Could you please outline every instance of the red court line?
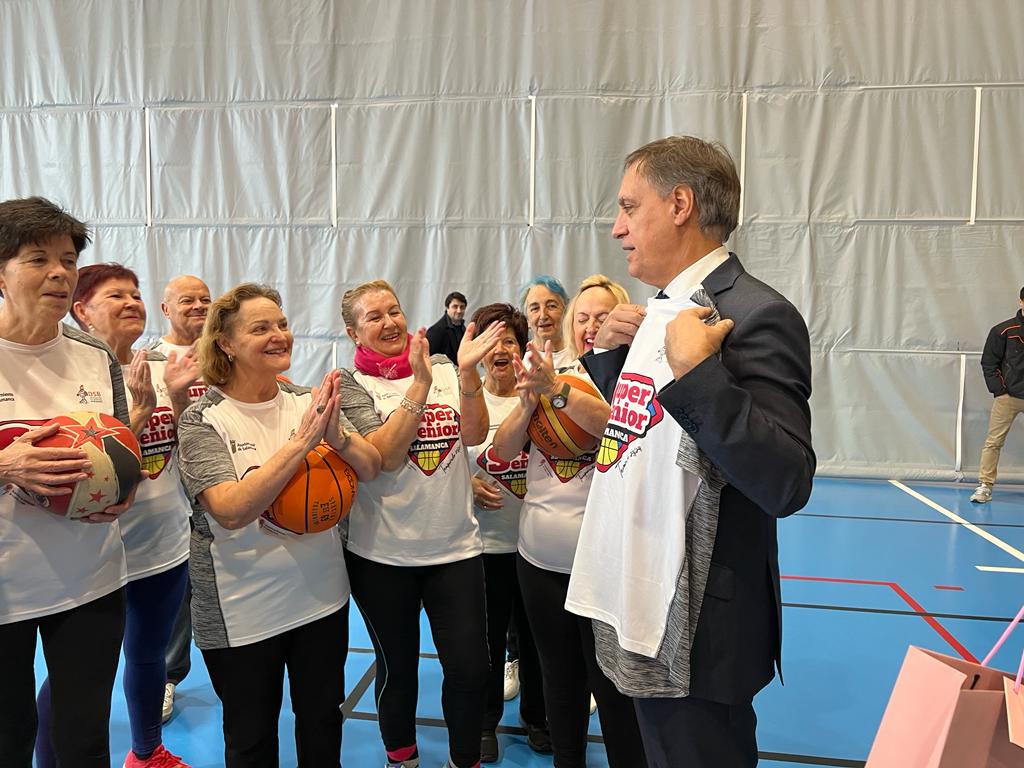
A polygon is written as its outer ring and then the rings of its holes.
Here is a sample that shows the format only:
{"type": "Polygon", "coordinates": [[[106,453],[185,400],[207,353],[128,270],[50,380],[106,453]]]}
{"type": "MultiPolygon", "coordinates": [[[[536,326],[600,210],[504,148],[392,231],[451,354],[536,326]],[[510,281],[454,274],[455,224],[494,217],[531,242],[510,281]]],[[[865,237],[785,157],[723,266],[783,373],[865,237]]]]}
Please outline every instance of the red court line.
{"type": "Polygon", "coordinates": [[[959,586],[943,585],[935,585],[934,588],[939,590],[960,591],[964,591],[964,588],[959,586]]]}
{"type": "MultiPolygon", "coordinates": [[[[926,610],[898,584],[894,582],[843,578],[782,575],[781,579],[835,583],[886,586],[893,590],[911,609],[920,614],[926,614],[926,610]]],[[[972,654],[934,617],[924,615],[920,616],[927,623],[964,659],[973,663],[978,663],[978,659],[972,654]]]]}

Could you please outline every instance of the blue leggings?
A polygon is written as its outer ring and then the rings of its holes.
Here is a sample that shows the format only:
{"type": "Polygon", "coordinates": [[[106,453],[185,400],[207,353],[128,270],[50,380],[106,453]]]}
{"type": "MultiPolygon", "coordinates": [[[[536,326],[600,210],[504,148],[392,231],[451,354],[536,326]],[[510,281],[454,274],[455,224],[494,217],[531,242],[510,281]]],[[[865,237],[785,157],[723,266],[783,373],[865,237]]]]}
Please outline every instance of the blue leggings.
{"type": "MultiPolygon", "coordinates": [[[[145,759],[160,745],[163,695],[165,683],[165,653],[187,582],[188,566],[186,562],[167,571],[131,582],[125,587],[126,603],[124,646],[125,666],[123,682],[132,736],[132,751],[139,757],[145,759]]],[[[48,737],[50,725],[49,684],[48,678],[41,687],[37,701],[39,721],[36,743],[37,768],[56,768],[57,763],[48,737]]]]}

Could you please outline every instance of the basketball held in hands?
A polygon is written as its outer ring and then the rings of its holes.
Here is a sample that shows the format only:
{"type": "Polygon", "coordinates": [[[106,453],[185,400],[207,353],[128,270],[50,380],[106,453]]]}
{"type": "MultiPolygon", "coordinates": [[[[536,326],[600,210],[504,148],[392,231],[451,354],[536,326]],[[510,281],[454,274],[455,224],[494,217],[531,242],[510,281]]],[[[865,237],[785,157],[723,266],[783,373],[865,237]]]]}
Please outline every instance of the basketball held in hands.
{"type": "Polygon", "coordinates": [[[321,443],[309,452],[292,477],[263,516],[270,524],[294,534],[319,533],[330,529],[349,513],[357,490],[358,482],[355,470],[326,444],[321,443]]]}
{"type": "MultiPolygon", "coordinates": [[[[592,452],[597,446],[600,440],[600,436],[593,436],[572,420],[563,410],[555,409],[547,396],[541,396],[539,403],[530,419],[527,430],[530,440],[544,453],[554,458],[571,459],[592,452]]],[[[561,374],[556,377],[559,382],[566,382],[573,388],[599,398],[599,393],[588,381],[573,375],[561,374]]]]}
{"type": "Polygon", "coordinates": [[[139,443],[130,428],[114,417],[107,414],[91,412],[72,412],[50,420],[45,426],[59,424],[59,430],[53,435],[35,442],[36,447],[59,448],[76,448],[84,451],[92,465],[88,478],[64,486],[72,488],[72,494],[45,497],[33,494],[37,504],[56,514],[75,519],[101,512],[113,505],[123,503],[139,480],[142,461],[139,443]]]}

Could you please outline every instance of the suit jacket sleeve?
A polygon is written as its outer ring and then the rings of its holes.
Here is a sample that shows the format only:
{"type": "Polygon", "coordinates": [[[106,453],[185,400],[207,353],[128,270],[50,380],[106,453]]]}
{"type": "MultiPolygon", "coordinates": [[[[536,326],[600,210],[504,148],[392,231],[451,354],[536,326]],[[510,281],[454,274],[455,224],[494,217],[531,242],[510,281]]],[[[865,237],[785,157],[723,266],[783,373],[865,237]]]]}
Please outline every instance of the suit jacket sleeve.
{"type": "Polygon", "coordinates": [[[999,332],[999,326],[991,328],[986,341],[981,358],[981,364],[987,388],[993,396],[999,396],[1007,392],[1001,369],[1006,349],[1005,336],[999,332]]]}
{"type": "Polygon", "coordinates": [[[721,356],[712,356],[658,393],[660,403],[719,469],[729,483],[768,514],[780,518],[801,509],[809,498],[816,461],[811,444],[809,399],[811,388],[809,336],[803,319],[790,303],[780,300],[759,304],[737,323],[724,343],[721,356]]]}
{"type": "Polygon", "coordinates": [[[616,382],[625,362],[629,347],[624,345],[597,355],[592,351],[585,353],[580,359],[591,378],[604,398],[606,402],[610,403],[616,382]]]}

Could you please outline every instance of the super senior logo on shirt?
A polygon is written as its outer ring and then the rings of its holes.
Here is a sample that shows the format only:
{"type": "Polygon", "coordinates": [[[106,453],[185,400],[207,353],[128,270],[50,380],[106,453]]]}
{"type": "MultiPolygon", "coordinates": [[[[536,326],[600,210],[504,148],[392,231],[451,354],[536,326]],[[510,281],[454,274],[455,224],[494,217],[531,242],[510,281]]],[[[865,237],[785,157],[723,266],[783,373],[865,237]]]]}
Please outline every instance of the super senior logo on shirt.
{"type": "Polygon", "coordinates": [[[510,462],[503,461],[497,454],[492,444],[479,454],[477,461],[478,466],[519,499],[525,499],[527,470],[529,459],[527,451],[522,451],[510,462]]]}
{"type": "Polygon", "coordinates": [[[610,408],[610,416],[597,455],[597,470],[602,473],[606,472],[619,461],[634,441],[642,438],[664,418],[664,411],[657,399],[657,392],[652,378],[636,373],[622,373],[616,385],[610,408]]]}
{"type": "Polygon", "coordinates": [[[457,411],[449,405],[433,403],[428,405],[422,416],[417,432],[417,438],[411,445],[408,452],[409,460],[426,476],[430,476],[442,465],[460,440],[460,417],[457,411]]]}

